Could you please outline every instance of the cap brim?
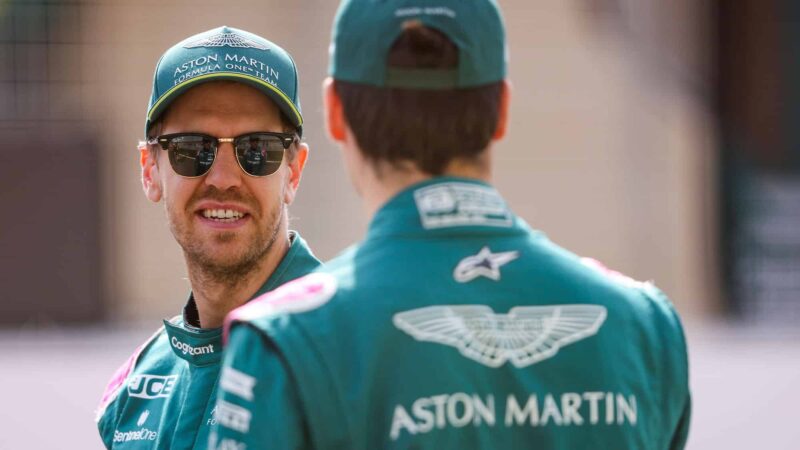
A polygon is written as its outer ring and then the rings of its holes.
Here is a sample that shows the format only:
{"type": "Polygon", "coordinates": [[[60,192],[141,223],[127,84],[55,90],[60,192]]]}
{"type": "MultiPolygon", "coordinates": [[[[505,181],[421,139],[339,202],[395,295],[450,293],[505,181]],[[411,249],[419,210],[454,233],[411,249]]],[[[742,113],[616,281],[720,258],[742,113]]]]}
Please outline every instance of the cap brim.
{"type": "Polygon", "coordinates": [[[173,87],[160,97],[147,114],[146,129],[160,116],[175,99],[191,87],[205,82],[223,80],[238,81],[249,85],[259,90],[272,99],[289,120],[298,128],[298,133],[302,135],[303,118],[300,112],[286,94],[271,84],[259,78],[239,73],[229,72],[216,72],[189,79],[173,87]]]}

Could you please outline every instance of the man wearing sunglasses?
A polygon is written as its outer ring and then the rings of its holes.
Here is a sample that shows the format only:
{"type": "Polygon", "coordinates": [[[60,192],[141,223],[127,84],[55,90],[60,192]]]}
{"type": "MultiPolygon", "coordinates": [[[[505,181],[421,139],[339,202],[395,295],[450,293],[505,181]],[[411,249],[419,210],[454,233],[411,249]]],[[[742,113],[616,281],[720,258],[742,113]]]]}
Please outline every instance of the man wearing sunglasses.
{"type": "Polygon", "coordinates": [[[327,130],[341,148],[346,167],[373,220],[363,241],[320,269],[233,311],[227,320],[229,333],[217,402],[218,420],[210,437],[214,449],[504,449],[681,449],[689,426],[690,407],[685,343],[679,319],[668,299],[652,284],[633,281],[558,247],[514,214],[490,181],[494,143],[506,133],[510,94],[506,74],[506,49],[502,18],[495,0],[343,0],[334,23],[330,70],[324,89],[327,130]]]}
{"type": "Polygon", "coordinates": [[[300,142],[303,122],[299,102],[296,66],[287,51],[261,37],[235,28],[222,27],[190,37],[167,50],[157,64],[145,128],[147,140],[139,147],[143,187],[148,200],[164,203],[170,229],[184,253],[191,292],[182,314],[168,321],[129,358],[112,379],[102,398],[97,423],[106,448],[145,449],[205,449],[210,426],[217,420],[214,405],[222,349],[221,326],[225,314],[254,297],[313,270],[319,263],[298,233],[288,230],[287,208],[296,195],[309,147],[300,142]]]}

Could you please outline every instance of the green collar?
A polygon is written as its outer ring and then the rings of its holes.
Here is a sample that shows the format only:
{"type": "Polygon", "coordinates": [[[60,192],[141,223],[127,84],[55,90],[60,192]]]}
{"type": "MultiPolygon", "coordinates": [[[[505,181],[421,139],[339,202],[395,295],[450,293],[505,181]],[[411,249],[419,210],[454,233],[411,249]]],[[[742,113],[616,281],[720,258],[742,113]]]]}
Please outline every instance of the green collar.
{"type": "Polygon", "coordinates": [[[170,321],[165,320],[164,324],[169,343],[176,355],[193,365],[200,366],[208,365],[216,363],[220,361],[222,350],[222,328],[206,329],[187,328],[184,321],[180,317],[176,317],[170,321]]]}

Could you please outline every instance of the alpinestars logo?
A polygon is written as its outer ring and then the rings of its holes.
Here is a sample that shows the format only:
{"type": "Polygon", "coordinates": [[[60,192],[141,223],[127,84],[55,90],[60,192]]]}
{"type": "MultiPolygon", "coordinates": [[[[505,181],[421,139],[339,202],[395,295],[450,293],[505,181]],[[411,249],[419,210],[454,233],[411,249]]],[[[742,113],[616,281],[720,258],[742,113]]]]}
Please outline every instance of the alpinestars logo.
{"type": "Polygon", "coordinates": [[[257,42],[232,33],[227,33],[223,32],[212,36],[187,43],[183,48],[212,47],[222,47],[226,46],[236,48],[255,48],[261,50],[269,50],[269,48],[257,42]]]}
{"type": "Polygon", "coordinates": [[[393,322],[396,327],[418,340],[438,343],[455,347],[466,357],[490,367],[497,368],[509,360],[516,368],[522,368],[555,356],[561,348],[596,334],[606,319],[607,311],[602,305],[577,305],[521,306],[512,308],[507,314],[496,314],[490,307],[483,305],[443,305],[426,307],[399,313],[393,316],[393,322]]]}
{"type": "Polygon", "coordinates": [[[499,281],[501,277],[500,271],[500,267],[518,258],[519,252],[515,251],[492,253],[488,246],[484,246],[477,255],[469,256],[461,260],[454,270],[453,275],[455,280],[461,283],[466,283],[480,276],[486,277],[495,281],[499,281]]]}

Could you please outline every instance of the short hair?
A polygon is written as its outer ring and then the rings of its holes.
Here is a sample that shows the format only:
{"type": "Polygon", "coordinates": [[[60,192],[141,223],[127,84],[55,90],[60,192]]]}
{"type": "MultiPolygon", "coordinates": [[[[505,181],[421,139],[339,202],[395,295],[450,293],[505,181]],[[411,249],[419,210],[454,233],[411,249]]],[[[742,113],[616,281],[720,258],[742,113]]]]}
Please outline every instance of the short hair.
{"type": "MultiPolygon", "coordinates": [[[[439,90],[381,87],[336,80],[333,87],[341,100],[344,115],[364,157],[374,164],[384,162],[401,171],[410,162],[420,171],[434,176],[443,174],[450,162],[457,159],[479,164],[478,158],[488,146],[497,128],[503,81],[475,87],[439,90]]],[[[453,42],[438,30],[424,26],[418,20],[404,23],[404,30],[392,46],[387,59],[387,67],[414,69],[455,69],[458,64],[458,49],[453,42]]]]}

